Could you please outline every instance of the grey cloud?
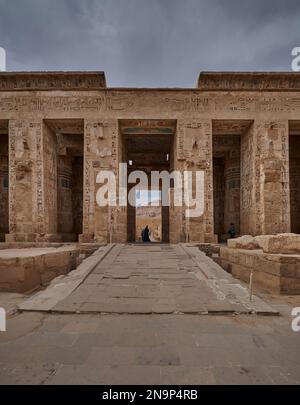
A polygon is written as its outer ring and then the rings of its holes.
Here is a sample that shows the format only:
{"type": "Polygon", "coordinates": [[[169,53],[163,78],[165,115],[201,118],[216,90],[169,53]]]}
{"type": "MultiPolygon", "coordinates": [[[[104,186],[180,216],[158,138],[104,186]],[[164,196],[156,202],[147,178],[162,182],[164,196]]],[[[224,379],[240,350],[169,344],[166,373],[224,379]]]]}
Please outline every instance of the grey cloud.
{"type": "Polygon", "coordinates": [[[194,87],[198,74],[202,70],[290,70],[291,57],[290,53],[293,46],[300,46],[300,4],[298,0],[255,0],[249,1],[223,0],[0,0],[0,46],[7,48],[8,70],[105,70],[109,86],[194,87]]]}

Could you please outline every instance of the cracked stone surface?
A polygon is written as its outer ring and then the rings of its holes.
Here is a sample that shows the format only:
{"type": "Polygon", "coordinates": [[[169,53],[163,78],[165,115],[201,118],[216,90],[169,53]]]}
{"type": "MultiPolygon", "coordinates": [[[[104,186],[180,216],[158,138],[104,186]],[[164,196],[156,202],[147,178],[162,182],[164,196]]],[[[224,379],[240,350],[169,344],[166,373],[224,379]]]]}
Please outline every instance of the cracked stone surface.
{"type": "MultiPolygon", "coordinates": [[[[60,312],[107,313],[150,314],[179,313],[201,314],[218,312],[235,313],[278,313],[272,307],[256,297],[250,303],[248,289],[242,286],[240,282],[234,279],[197,248],[192,245],[116,245],[110,252],[94,269],[79,287],[65,298],[59,301],[51,310],[60,312]]],[[[37,304],[36,310],[40,309],[37,304]]]]}
{"type": "Polygon", "coordinates": [[[300,384],[300,365],[299,334],[292,332],[290,324],[291,319],[286,316],[271,316],[265,317],[254,315],[223,316],[175,315],[137,315],[55,314],[26,312],[9,319],[7,333],[0,333],[0,384],[131,384],[300,384]]]}
{"type": "MultiPolygon", "coordinates": [[[[114,245],[105,253],[101,249],[89,263],[88,267],[81,268],[82,275],[73,274],[71,280],[81,281],[78,288],[67,291],[64,298],[57,303],[57,296],[53,301],[54,307],[46,312],[42,292],[30,301],[31,308],[36,305],[35,310],[23,311],[8,318],[6,333],[0,333],[0,384],[39,384],[43,385],[66,384],[99,384],[103,385],[132,384],[300,384],[300,365],[299,334],[292,331],[291,309],[299,305],[298,297],[278,297],[259,292],[263,299],[256,296],[250,304],[247,289],[194,247],[193,245],[173,245],[114,245]],[[100,252],[103,258],[98,261],[100,252]]],[[[46,292],[47,297],[51,296],[55,282],[46,292]]],[[[65,283],[61,278],[58,285],[65,283]]]]}

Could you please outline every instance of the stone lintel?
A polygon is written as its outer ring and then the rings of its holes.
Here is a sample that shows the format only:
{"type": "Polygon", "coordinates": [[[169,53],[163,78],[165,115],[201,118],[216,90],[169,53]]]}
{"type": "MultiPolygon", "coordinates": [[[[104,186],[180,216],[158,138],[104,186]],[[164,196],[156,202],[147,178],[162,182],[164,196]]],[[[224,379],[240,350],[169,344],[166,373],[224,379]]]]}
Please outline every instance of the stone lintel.
{"type": "Polygon", "coordinates": [[[60,72],[51,72],[0,72],[0,91],[17,91],[38,90],[42,91],[46,90],[97,90],[106,88],[106,80],[104,72],[60,72]]]}
{"type": "Polygon", "coordinates": [[[198,81],[198,89],[206,91],[300,91],[300,73],[296,72],[201,72],[198,81]]]}

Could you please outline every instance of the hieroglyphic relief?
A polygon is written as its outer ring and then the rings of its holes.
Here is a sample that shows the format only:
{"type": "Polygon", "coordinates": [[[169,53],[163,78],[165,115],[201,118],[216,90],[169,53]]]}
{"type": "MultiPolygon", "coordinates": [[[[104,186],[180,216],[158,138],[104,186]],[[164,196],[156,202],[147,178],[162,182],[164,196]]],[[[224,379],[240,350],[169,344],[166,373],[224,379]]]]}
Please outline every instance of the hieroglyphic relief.
{"type": "MultiPolygon", "coordinates": [[[[46,232],[50,234],[54,234],[57,233],[58,210],[57,207],[57,185],[58,163],[57,164],[58,156],[58,152],[57,137],[55,133],[44,123],[43,128],[43,160],[41,160],[43,167],[44,195],[45,212],[44,219],[44,229],[40,230],[40,232],[46,232]]],[[[43,196],[41,194],[41,199],[43,196]]]]}
{"type": "Polygon", "coordinates": [[[17,112],[34,113],[60,112],[90,112],[105,111],[105,100],[104,95],[98,97],[86,96],[74,97],[76,96],[45,96],[41,97],[27,96],[22,96],[4,97],[0,98],[0,112],[17,112]]]}
{"type": "Polygon", "coordinates": [[[212,124],[211,120],[179,120],[177,130],[177,168],[183,170],[194,171],[201,170],[205,171],[205,213],[204,217],[199,218],[199,221],[190,221],[183,215],[182,225],[185,233],[189,233],[190,237],[194,239],[201,237],[202,239],[206,237],[213,239],[213,183],[212,160],[212,124]]]}
{"type": "Polygon", "coordinates": [[[263,121],[256,124],[257,133],[256,138],[257,143],[256,148],[255,164],[256,182],[261,187],[256,187],[256,196],[257,234],[262,233],[279,232],[287,232],[290,226],[289,213],[289,192],[288,179],[289,175],[288,160],[288,121],[263,121]]]}
{"type": "Polygon", "coordinates": [[[43,165],[42,148],[42,122],[27,122],[14,120],[9,123],[10,176],[9,180],[10,184],[10,233],[21,232],[32,232],[43,229],[44,210],[43,187],[43,175],[42,169],[43,165]],[[22,227],[22,221],[17,221],[20,214],[19,209],[22,205],[26,207],[26,224],[22,227]]]}
{"type": "MultiPolygon", "coordinates": [[[[170,153],[170,165],[180,170],[206,170],[206,184],[204,225],[200,227],[203,234],[197,236],[200,240],[212,234],[213,191],[212,170],[212,133],[219,129],[212,126],[211,120],[221,122],[220,126],[226,124],[232,135],[236,129],[242,134],[241,127],[236,128],[236,121],[255,121],[248,139],[242,140],[241,148],[244,161],[242,168],[242,210],[245,214],[246,229],[256,234],[289,230],[289,207],[288,144],[287,120],[298,120],[300,112],[299,76],[285,74],[237,74],[207,75],[202,81],[199,89],[105,89],[99,86],[98,78],[87,77],[66,78],[54,78],[55,74],[35,79],[10,78],[9,83],[0,88],[0,118],[6,122],[10,119],[11,181],[11,212],[23,211],[24,217],[11,218],[11,229],[20,232],[43,232],[49,230],[43,219],[47,214],[47,207],[52,207],[54,213],[55,195],[44,191],[49,185],[41,174],[45,169],[50,174],[55,171],[54,158],[46,164],[45,159],[55,150],[49,143],[45,143],[42,120],[49,121],[85,120],[84,193],[84,233],[95,233],[95,175],[101,168],[116,171],[123,147],[119,141],[118,122],[128,120],[140,126],[140,134],[154,134],[162,128],[152,128],[154,120],[166,129],[166,121],[178,122],[175,133],[174,154],[170,153]],[[31,195],[21,208],[21,193],[31,195]],[[41,91],[30,91],[34,88],[41,91]]],[[[119,231],[118,223],[120,215],[117,211],[103,212],[107,238],[119,231]]],[[[61,135],[58,153],[65,154],[72,143],[71,137],[66,142],[61,135]]],[[[64,128],[68,134],[77,133],[77,128],[71,127],[65,121],[64,128]]],[[[179,222],[178,230],[183,236],[185,231],[179,222]]],[[[100,229],[104,223],[97,219],[96,226],[100,229]]]]}
{"type": "Polygon", "coordinates": [[[103,90],[93,94],[72,94],[60,96],[56,95],[51,96],[45,95],[25,95],[21,92],[10,96],[4,93],[0,99],[0,113],[38,113],[45,114],[50,112],[55,113],[91,113],[100,112],[115,116],[120,112],[124,113],[132,111],[144,113],[146,112],[157,113],[161,112],[193,115],[201,113],[208,114],[221,113],[238,114],[273,113],[277,112],[282,113],[300,112],[300,98],[296,96],[284,96],[274,93],[259,95],[255,93],[250,96],[245,93],[229,93],[221,96],[217,93],[204,96],[200,91],[176,90],[166,92],[155,90],[140,92],[126,91],[112,92],[103,90]]]}
{"type": "MultiPolygon", "coordinates": [[[[95,213],[96,177],[100,170],[113,170],[117,175],[118,163],[118,126],[116,120],[99,120],[95,121],[85,121],[85,155],[84,178],[84,219],[83,223],[84,233],[93,235],[95,222],[98,218],[95,218],[95,213]]],[[[108,232],[111,223],[106,214],[106,221],[102,224],[106,226],[103,230],[104,234],[108,232]]],[[[108,215],[110,216],[114,216],[114,211],[108,215]]],[[[102,210],[97,206],[96,211],[102,210]]],[[[109,233],[113,233],[112,229],[109,233]]]]}
{"type": "Polygon", "coordinates": [[[105,77],[103,73],[77,73],[61,72],[51,73],[49,72],[45,73],[41,72],[34,73],[30,72],[26,73],[21,72],[15,73],[5,72],[0,75],[0,91],[9,91],[32,90],[70,90],[74,89],[78,90],[89,89],[98,89],[106,87],[105,77]]]}
{"type": "Polygon", "coordinates": [[[296,74],[287,72],[285,73],[275,73],[255,72],[251,73],[247,72],[227,73],[201,72],[198,83],[198,88],[203,90],[216,91],[216,90],[221,91],[259,91],[263,90],[268,91],[300,91],[300,77],[296,74]]]}
{"type": "Polygon", "coordinates": [[[260,185],[256,183],[254,162],[255,160],[255,147],[254,128],[252,124],[241,136],[241,200],[240,223],[240,230],[241,234],[255,234],[257,230],[256,228],[255,201],[255,193],[256,187],[260,187],[260,185]]]}

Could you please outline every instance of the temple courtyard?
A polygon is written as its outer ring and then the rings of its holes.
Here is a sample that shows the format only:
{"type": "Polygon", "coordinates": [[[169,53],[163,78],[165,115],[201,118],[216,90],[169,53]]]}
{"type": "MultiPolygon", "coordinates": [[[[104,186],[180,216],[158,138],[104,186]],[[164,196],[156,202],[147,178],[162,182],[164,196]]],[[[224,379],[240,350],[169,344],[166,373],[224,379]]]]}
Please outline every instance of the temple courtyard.
{"type": "Polygon", "coordinates": [[[57,278],[46,288],[31,294],[0,293],[0,306],[6,307],[8,313],[7,332],[0,334],[0,384],[300,384],[300,366],[299,333],[293,332],[291,312],[299,301],[297,296],[279,295],[255,287],[253,297],[250,301],[249,286],[222,269],[214,260],[192,244],[109,244],[101,247],[79,265],[76,270],[57,278]]]}
{"type": "Polygon", "coordinates": [[[201,72],[194,88],[114,88],[107,85],[105,72],[64,72],[0,72],[0,330],[4,329],[4,308],[7,316],[6,332],[0,332],[0,384],[126,384],[167,384],[300,383],[299,321],[297,317],[300,302],[300,72],[201,72]],[[146,224],[152,234],[144,239],[146,224]]]}

